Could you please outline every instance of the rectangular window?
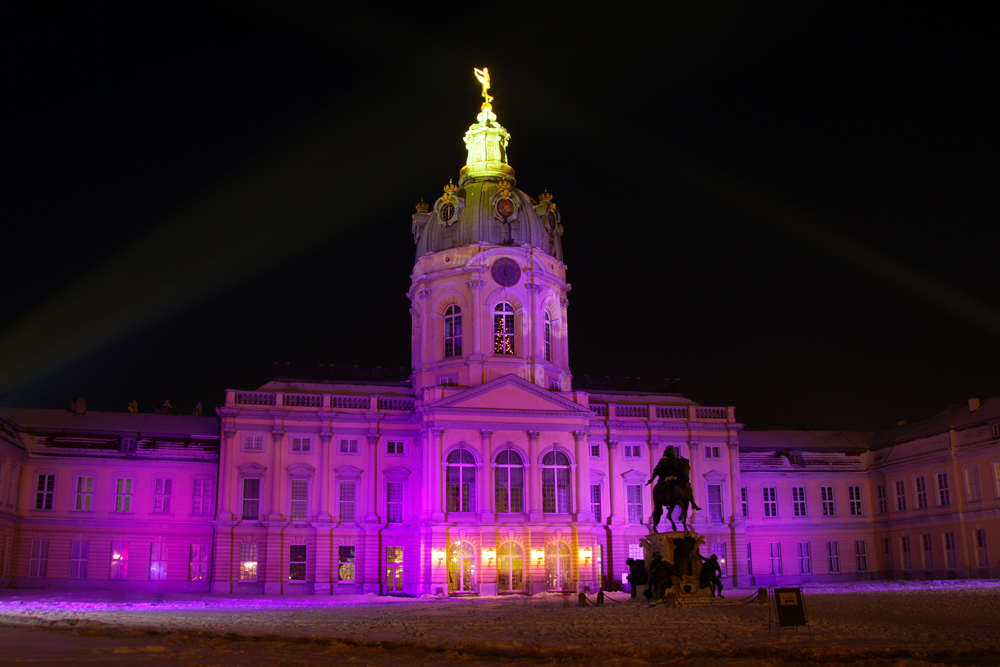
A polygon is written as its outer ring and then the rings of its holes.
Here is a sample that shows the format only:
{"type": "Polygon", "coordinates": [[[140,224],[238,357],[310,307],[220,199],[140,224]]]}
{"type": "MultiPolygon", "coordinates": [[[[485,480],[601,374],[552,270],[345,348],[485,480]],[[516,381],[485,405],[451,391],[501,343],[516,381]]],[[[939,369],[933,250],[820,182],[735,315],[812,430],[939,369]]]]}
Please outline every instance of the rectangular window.
{"type": "Polygon", "coordinates": [[[39,577],[43,578],[47,576],[47,567],[49,544],[49,540],[32,540],[29,563],[29,577],[39,577]]]}
{"type": "Polygon", "coordinates": [[[291,482],[291,521],[307,521],[309,513],[308,508],[309,497],[308,490],[309,480],[301,479],[293,479],[291,482]]]}
{"type": "Polygon", "coordinates": [[[923,556],[924,560],[923,567],[926,569],[930,569],[934,567],[933,563],[932,540],[930,534],[922,534],[923,556]]]}
{"type": "Polygon", "coordinates": [[[878,513],[881,515],[888,513],[888,503],[885,483],[881,484],[877,484],[876,489],[878,505],[878,513]]]}
{"type": "Polygon", "coordinates": [[[355,546],[338,546],[338,581],[355,581],[355,546]]]}
{"type": "Polygon", "coordinates": [[[129,552],[129,543],[125,542],[112,542],[111,553],[110,580],[126,580],[127,576],[129,552]]]}
{"type": "Polygon", "coordinates": [[[896,497],[897,503],[897,510],[901,512],[907,510],[905,490],[905,482],[901,480],[895,482],[896,497]]]}
{"type": "Polygon", "coordinates": [[[781,543],[770,543],[769,546],[771,575],[781,575],[783,572],[782,568],[781,549],[781,543]]]}
{"type": "Polygon", "coordinates": [[[239,582],[256,582],[258,574],[258,545],[255,543],[244,543],[240,545],[240,565],[239,582]]]}
{"type": "Polygon", "coordinates": [[[764,517],[777,517],[777,502],[776,487],[762,487],[763,499],[763,505],[764,517]]]}
{"type": "Polygon", "coordinates": [[[259,519],[260,501],[260,492],[261,480],[258,478],[243,479],[242,514],[243,520],[248,520],[255,521],[259,519]]]}
{"type": "Polygon", "coordinates": [[[956,556],[954,535],[951,531],[944,533],[944,538],[947,567],[950,568],[956,568],[956,564],[957,560],[956,556]]]}
{"type": "Polygon", "coordinates": [[[800,542],[798,545],[799,569],[799,574],[811,574],[811,551],[809,542],[800,542]]]}
{"type": "Polygon", "coordinates": [[[828,561],[828,573],[840,573],[839,546],[837,541],[826,541],[826,550],[828,561]]]}
{"type": "Polygon", "coordinates": [[[302,544],[300,545],[289,545],[289,571],[288,580],[291,582],[302,582],[306,581],[306,571],[307,545],[302,544]]]}
{"type": "Polygon", "coordinates": [[[590,444],[589,449],[590,457],[596,459],[600,459],[601,454],[600,445],[590,444]]]}
{"type": "Polygon", "coordinates": [[[403,523],[403,482],[387,482],[387,523],[403,523]]]}
{"type": "Polygon", "coordinates": [[[246,451],[264,451],[264,439],[262,435],[244,435],[244,445],[243,449],[246,451]]]}
{"type": "Polygon", "coordinates": [[[90,511],[92,507],[93,477],[89,476],[77,476],[76,481],[75,510],[80,511],[90,511]]]}
{"type": "Polygon", "coordinates": [[[494,352],[497,354],[515,354],[514,345],[514,326],[515,322],[514,317],[513,307],[509,304],[502,302],[495,307],[500,310],[494,313],[494,352]]]}
{"type": "Polygon", "coordinates": [[[404,441],[387,441],[387,454],[401,455],[405,454],[405,448],[404,441]]]}
{"type": "Polygon", "coordinates": [[[594,516],[594,520],[597,522],[602,522],[602,513],[601,488],[599,484],[593,485],[590,485],[590,495],[592,512],[594,516]]]}
{"type": "Polygon", "coordinates": [[[939,494],[939,506],[946,506],[950,505],[950,494],[947,473],[937,473],[937,482],[939,494]]]}
{"type": "Polygon", "coordinates": [[[151,543],[150,554],[149,577],[150,581],[166,580],[167,576],[167,545],[162,543],[151,543]]]}
{"type": "Polygon", "coordinates": [[[356,521],[356,481],[343,481],[340,483],[339,498],[339,517],[341,522],[351,523],[356,521]]]}
{"type": "Polygon", "coordinates": [[[977,529],[976,534],[977,554],[978,566],[984,568],[989,566],[989,561],[986,546],[985,529],[977,529]]]}
{"type": "Polygon", "coordinates": [[[741,504],[742,506],[741,511],[744,518],[748,517],[748,509],[749,505],[748,498],[748,491],[747,487],[741,487],[741,504]]]}
{"type": "Polygon", "coordinates": [[[967,502],[975,502],[981,500],[979,470],[977,464],[964,469],[967,502]]]}
{"type": "Polygon", "coordinates": [[[806,506],[806,491],[805,487],[792,487],[793,515],[796,517],[807,517],[806,506]]]}
{"type": "Polygon", "coordinates": [[[747,546],[747,570],[748,574],[752,575],[754,571],[753,569],[752,554],[752,548],[750,543],[748,541],[747,546]]]}
{"type": "Polygon", "coordinates": [[[307,436],[296,436],[292,438],[292,452],[301,452],[305,453],[311,451],[311,438],[307,436]]]}
{"type": "Polygon", "coordinates": [[[36,497],[34,509],[39,510],[51,510],[53,507],[54,485],[55,475],[43,475],[37,475],[36,497]]]}
{"type": "Polygon", "coordinates": [[[638,560],[644,560],[645,558],[644,550],[641,544],[634,543],[636,544],[628,544],[628,557],[638,560]]]}
{"type": "Polygon", "coordinates": [[[545,360],[551,362],[552,360],[552,326],[548,312],[546,310],[544,325],[544,354],[545,360]]]}
{"type": "Polygon", "coordinates": [[[643,524],[642,497],[642,485],[626,485],[626,492],[628,516],[628,522],[631,524],[643,524]]]}
{"type": "Polygon", "coordinates": [[[836,510],[834,498],[834,487],[825,486],[820,488],[821,494],[822,512],[823,516],[836,516],[836,510]]]}
{"type": "Polygon", "coordinates": [[[171,510],[172,484],[172,479],[154,479],[154,501],[153,512],[158,513],[169,514],[171,510]]]}
{"type": "Polygon", "coordinates": [[[863,509],[861,491],[861,486],[848,486],[849,496],[849,507],[851,516],[863,516],[863,509]]]}
{"type": "Polygon", "coordinates": [[[912,563],[910,537],[906,536],[901,536],[901,550],[903,561],[903,569],[908,570],[912,569],[912,563]]]}
{"type": "Polygon", "coordinates": [[[883,542],[885,563],[885,568],[887,571],[892,569],[891,547],[891,543],[889,538],[883,538],[883,542]]]}
{"type": "Polygon", "coordinates": [[[624,455],[626,459],[641,459],[641,449],[640,445],[624,444],[624,455]]]}
{"type": "Polygon", "coordinates": [[[856,570],[859,572],[865,572],[868,570],[868,566],[866,546],[866,540],[855,540],[854,545],[856,561],[856,570]]]}
{"type": "Polygon", "coordinates": [[[724,523],[724,518],[722,492],[722,485],[713,485],[711,484],[707,486],[708,494],[708,503],[709,521],[712,523],[724,523]]]}
{"type": "Polygon", "coordinates": [[[88,571],[89,551],[89,541],[72,541],[71,546],[70,571],[70,578],[86,579],[88,571]]]}
{"type": "Polygon", "coordinates": [[[721,459],[720,447],[716,445],[706,445],[704,449],[705,453],[705,460],[716,460],[721,459]]]}
{"type": "Polygon", "coordinates": [[[727,544],[724,542],[714,542],[710,544],[711,554],[716,556],[720,567],[722,577],[727,576],[727,544]]]}
{"type": "Polygon", "coordinates": [[[437,384],[440,386],[452,386],[457,385],[457,375],[448,375],[444,376],[439,376],[437,379],[437,384]]]}
{"type": "Polygon", "coordinates": [[[915,477],[915,483],[917,494],[917,509],[928,508],[928,503],[926,489],[926,481],[923,476],[915,477]]]}
{"type": "Polygon", "coordinates": [[[358,454],[358,441],[355,439],[340,439],[340,453],[353,454],[358,454]]]}
{"type": "Polygon", "coordinates": [[[992,425],[992,430],[993,438],[1000,438],[1000,423],[996,423],[992,425]]]}
{"type": "Polygon", "coordinates": [[[193,491],[192,514],[199,515],[211,515],[212,511],[212,491],[213,485],[212,480],[200,479],[193,480],[193,491]]]}
{"type": "Polygon", "coordinates": [[[124,513],[131,512],[132,489],[133,483],[132,478],[124,477],[119,477],[116,481],[115,512],[124,513]]]}
{"type": "Polygon", "coordinates": [[[206,581],[208,578],[209,544],[190,544],[189,571],[189,581],[206,581]]]}

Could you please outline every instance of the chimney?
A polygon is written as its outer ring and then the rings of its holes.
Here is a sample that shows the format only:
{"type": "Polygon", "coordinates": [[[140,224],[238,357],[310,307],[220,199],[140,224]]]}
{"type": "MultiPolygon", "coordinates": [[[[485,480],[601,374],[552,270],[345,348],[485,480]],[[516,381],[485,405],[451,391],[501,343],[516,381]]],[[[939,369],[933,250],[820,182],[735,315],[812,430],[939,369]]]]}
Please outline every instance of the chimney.
{"type": "Polygon", "coordinates": [[[970,413],[975,411],[979,409],[980,405],[980,398],[968,398],[968,404],[970,413]]]}
{"type": "Polygon", "coordinates": [[[70,411],[77,415],[84,415],[87,411],[87,402],[84,397],[80,397],[71,401],[71,406],[70,411]]]}

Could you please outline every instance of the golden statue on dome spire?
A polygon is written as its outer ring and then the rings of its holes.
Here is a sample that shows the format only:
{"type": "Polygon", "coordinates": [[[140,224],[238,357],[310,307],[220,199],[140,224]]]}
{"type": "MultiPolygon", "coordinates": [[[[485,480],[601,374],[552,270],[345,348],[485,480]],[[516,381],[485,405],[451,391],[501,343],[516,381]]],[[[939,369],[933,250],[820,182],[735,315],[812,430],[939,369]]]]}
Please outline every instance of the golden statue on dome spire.
{"type": "Polygon", "coordinates": [[[482,70],[474,67],[474,73],[477,79],[482,85],[482,95],[485,101],[482,106],[482,110],[492,109],[491,102],[493,97],[488,94],[488,90],[490,87],[490,75],[488,69],[484,67],[482,70]]]}

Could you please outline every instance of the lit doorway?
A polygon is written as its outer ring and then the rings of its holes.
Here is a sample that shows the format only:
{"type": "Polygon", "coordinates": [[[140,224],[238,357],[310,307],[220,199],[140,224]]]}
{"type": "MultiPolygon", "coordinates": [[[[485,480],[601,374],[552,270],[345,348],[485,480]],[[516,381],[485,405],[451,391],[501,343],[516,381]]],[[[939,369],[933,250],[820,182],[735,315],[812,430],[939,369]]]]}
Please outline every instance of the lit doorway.
{"type": "Polygon", "coordinates": [[[550,543],[546,551],[546,569],[548,590],[561,591],[568,590],[571,579],[570,549],[565,542],[558,541],[550,543]]]}
{"type": "Polygon", "coordinates": [[[403,577],[403,551],[402,547],[386,547],[386,581],[388,594],[398,593],[402,593],[403,577]]]}
{"type": "Polygon", "coordinates": [[[502,544],[498,550],[498,589],[500,593],[507,593],[520,592],[524,590],[523,577],[524,556],[522,547],[515,542],[509,541],[502,544]]]}
{"type": "Polygon", "coordinates": [[[449,593],[473,593],[475,584],[476,555],[475,550],[469,542],[457,542],[449,548],[448,569],[449,593]]]}

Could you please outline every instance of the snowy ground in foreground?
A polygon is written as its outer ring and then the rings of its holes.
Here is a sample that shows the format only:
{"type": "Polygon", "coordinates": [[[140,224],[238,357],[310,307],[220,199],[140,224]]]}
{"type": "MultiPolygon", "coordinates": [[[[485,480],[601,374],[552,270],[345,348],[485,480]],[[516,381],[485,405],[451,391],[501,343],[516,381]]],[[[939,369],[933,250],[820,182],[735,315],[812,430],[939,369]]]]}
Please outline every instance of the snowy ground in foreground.
{"type": "Polygon", "coordinates": [[[233,597],[208,595],[120,596],[97,592],[55,593],[50,591],[0,590],[0,625],[62,629],[81,635],[100,633],[123,637],[155,637],[167,644],[213,643],[217,654],[228,644],[245,646],[252,639],[257,659],[282,646],[309,646],[336,652],[339,646],[383,646],[394,650],[455,651],[498,660],[568,658],[604,664],[625,660],[689,662],[696,659],[774,659],[819,662],[862,658],[878,664],[895,664],[901,656],[948,662],[1000,664],[1000,581],[874,582],[803,587],[810,629],[768,631],[768,606],[737,603],[754,591],[727,591],[725,604],[672,608],[630,602],[627,595],[613,593],[604,607],[578,608],[576,596],[496,597],[436,599],[385,598],[366,596],[324,597],[233,597]]]}

